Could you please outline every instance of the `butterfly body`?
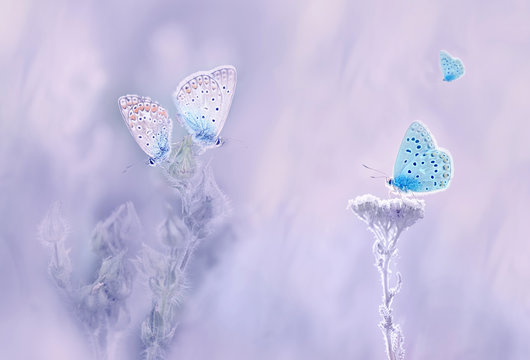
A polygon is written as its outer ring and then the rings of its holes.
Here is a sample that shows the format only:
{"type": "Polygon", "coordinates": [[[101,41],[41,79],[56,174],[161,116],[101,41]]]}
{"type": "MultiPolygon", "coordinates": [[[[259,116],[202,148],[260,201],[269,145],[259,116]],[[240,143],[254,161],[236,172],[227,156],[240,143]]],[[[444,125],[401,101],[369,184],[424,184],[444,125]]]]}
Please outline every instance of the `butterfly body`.
{"type": "Polygon", "coordinates": [[[131,134],[139,146],[149,157],[149,164],[156,165],[162,162],[168,155],[171,149],[170,143],[171,139],[172,124],[165,109],[156,102],[149,98],[136,95],[127,95],[119,98],[118,103],[122,116],[131,134]]]}
{"type": "Polygon", "coordinates": [[[440,63],[443,75],[444,76],[443,81],[451,82],[452,81],[461,78],[465,73],[464,67],[462,61],[456,57],[452,57],[448,52],[442,50],[440,53],[440,63]]]}
{"type": "Polygon", "coordinates": [[[150,164],[153,165],[157,164],[164,160],[169,154],[171,149],[170,142],[168,134],[161,134],[157,136],[156,135],[155,146],[156,149],[149,161],[150,164]]]}
{"type": "Polygon", "coordinates": [[[404,175],[398,175],[398,176],[389,180],[389,185],[397,189],[401,192],[406,192],[404,193],[417,191],[421,188],[421,183],[416,179],[412,177],[408,177],[404,175]]]}
{"type": "Polygon", "coordinates": [[[235,90],[237,76],[235,68],[229,65],[224,65],[208,71],[202,71],[192,74],[186,78],[178,85],[173,97],[175,105],[177,109],[177,119],[186,130],[191,134],[194,141],[204,149],[222,145],[222,140],[219,136],[227,117],[235,90]]]}
{"type": "Polygon", "coordinates": [[[437,147],[434,139],[425,125],[419,122],[413,122],[408,128],[402,141],[394,167],[393,178],[388,180],[388,185],[399,192],[406,193],[412,192],[417,193],[429,193],[444,190],[449,186],[453,173],[452,158],[448,151],[437,147]]]}

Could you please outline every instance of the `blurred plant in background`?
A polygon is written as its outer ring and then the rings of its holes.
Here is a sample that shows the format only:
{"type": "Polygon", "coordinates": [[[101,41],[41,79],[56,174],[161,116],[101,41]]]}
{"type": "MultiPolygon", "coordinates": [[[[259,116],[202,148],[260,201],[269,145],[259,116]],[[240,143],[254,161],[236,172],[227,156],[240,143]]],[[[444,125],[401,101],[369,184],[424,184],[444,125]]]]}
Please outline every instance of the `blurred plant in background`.
{"type": "Polygon", "coordinates": [[[144,345],[144,359],[165,359],[165,352],[173,337],[179,322],[179,311],[186,289],[186,268],[198,244],[209,235],[214,225],[228,212],[228,200],[217,186],[209,164],[202,165],[196,157],[204,151],[192,142],[191,137],[187,136],[174,149],[167,160],[160,165],[171,186],[177,190],[181,201],[180,208],[169,205],[166,218],[159,227],[159,236],[163,251],[158,251],[144,244],[142,253],[136,263],[142,274],[147,278],[152,294],[152,307],[141,327],[141,338],[144,345]]]}
{"type": "Polygon", "coordinates": [[[67,224],[61,214],[59,203],[53,204],[40,226],[39,233],[41,241],[52,249],[52,256],[49,265],[49,273],[57,285],[64,293],[78,317],[89,333],[96,359],[106,359],[108,355],[108,344],[109,328],[128,323],[129,318],[125,303],[131,292],[136,267],[146,279],[152,292],[152,307],[141,326],[141,339],[144,345],[143,355],[145,359],[164,359],[166,349],[172,340],[179,322],[179,311],[186,289],[186,270],[196,248],[211,232],[214,226],[228,212],[228,200],[217,186],[210,166],[199,162],[197,156],[203,153],[203,149],[192,141],[190,136],[186,136],[172,151],[169,157],[159,167],[179,196],[180,204],[168,207],[167,216],[159,227],[159,240],[163,250],[158,251],[144,243],[140,255],[133,261],[129,258],[128,247],[137,241],[141,229],[139,219],[131,202],[122,205],[106,220],[97,224],[92,236],[92,247],[100,260],[95,282],[82,286],[73,286],[71,278],[72,269],[69,253],[65,243],[68,232],[67,224]]]}
{"type": "Polygon", "coordinates": [[[402,232],[411,226],[418,220],[423,218],[425,203],[420,200],[411,200],[407,198],[383,200],[368,194],[349,201],[347,208],[352,210],[361,220],[368,224],[368,228],[375,236],[373,247],[373,252],[376,261],[375,265],[380,273],[383,290],[383,303],[378,307],[383,320],[379,325],[385,338],[387,355],[389,360],[405,360],[404,337],[400,326],[394,323],[393,316],[392,301],[401,289],[402,279],[401,274],[397,271],[395,285],[391,288],[390,281],[390,263],[398,252],[397,241],[402,232]]]}
{"type": "Polygon", "coordinates": [[[52,278],[68,300],[77,317],[85,327],[94,350],[94,359],[106,359],[108,355],[108,344],[109,330],[119,328],[129,323],[129,315],[126,306],[126,301],[131,293],[135,270],[127,248],[135,242],[141,229],[138,217],[132,203],[127,203],[120,206],[104,221],[97,224],[92,234],[91,243],[93,250],[98,258],[98,265],[95,279],[92,283],[84,285],[74,285],[72,279],[72,271],[69,253],[65,243],[68,232],[67,224],[61,214],[59,203],[54,203],[43,220],[39,228],[39,236],[42,242],[53,250],[48,269],[52,278]]]}

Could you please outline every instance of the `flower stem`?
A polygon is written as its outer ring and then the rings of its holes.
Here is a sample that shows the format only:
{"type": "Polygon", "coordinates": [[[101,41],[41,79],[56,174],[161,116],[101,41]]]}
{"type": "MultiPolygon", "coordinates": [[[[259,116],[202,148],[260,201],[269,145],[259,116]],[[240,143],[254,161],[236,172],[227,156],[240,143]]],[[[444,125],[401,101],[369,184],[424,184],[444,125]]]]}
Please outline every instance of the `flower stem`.
{"type": "Polygon", "coordinates": [[[392,345],[392,336],[396,331],[397,326],[393,322],[392,309],[391,304],[401,285],[401,278],[398,272],[398,282],[395,288],[391,288],[390,283],[390,273],[391,275],[390,265],[391,261],[397,250],[397,242],[400,232],[398,229],[394,229],[390,224],[380,224],[380,226],[374,226],[374,232],[376,235],[376,242],[374,248],[374,255],[376,259],[376,266],[380,272],[383,291],[383,303],[380,308],[380,312],[383,318],[380,327],[383,333],[385,339],[387,354],[389,360],[397,360],[398,358],[392,345]]]}
{"type": "MultiPolygon", "coordinates": [[[[383,289],[383,294],[384,306],[390,314],[391,309],[390,308],[392,300],[389,291],[389,269],[390,259],[392,255],[387,254],[384,258],[383,265],[381,272],[383,289]]],[[[388,358],[390,360],[396,360],[395,355],[392,348],[391,339],[392,318],[390,317],[385,320],[384,329],[383,333],[385,338],[388,358]],[[387,321],[390,320],[390,322],[387,321]]]]}

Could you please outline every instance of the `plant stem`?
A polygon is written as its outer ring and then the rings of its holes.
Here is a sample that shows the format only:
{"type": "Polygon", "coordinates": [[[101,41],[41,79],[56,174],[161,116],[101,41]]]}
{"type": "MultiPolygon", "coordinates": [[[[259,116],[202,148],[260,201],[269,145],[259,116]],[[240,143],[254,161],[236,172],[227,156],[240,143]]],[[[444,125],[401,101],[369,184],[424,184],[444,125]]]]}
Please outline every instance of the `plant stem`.
{"type": "MultiPolygon", "coordinates": [[[[387,254],[384,259],[383,268],[381,272],[383,287],[383,295],[384,305],[389,312],[392,299],[390,297],[389,290],[388,292],[389,286],[389,269],[390,259],[392,255],[387,254]]],[[[391,328],[392,322],[385,324],[385,331],[383,332],[386,341],[387,353],[389,360],[395,360],[395,355],[392,349],[391,340],[391,328]]],[[[388,319],[384,319],[385,323],[388,319]]],[[[390,317],[390,321],[392,320],[390,317]]]]}
{"type": "Polygon", "coordinates": [[[376,226],[374,228],[377,240],[374,247],[374,253],[376,260],[376,265],[380,273],[383,290],[383,302],[382,307],[385,311],[381,313],[383,320],[381,327],[385,340],[388,360],[397,360],[396,355],[392,347],[392,333],[394,328],[391,305],[395,294],[390,289],[390,262],[396,251],[397,239],[399,235],[399,231],[393,232],[389,223],[380,227],[376,226]]]}
{"type": "Polygon", "coordinates": [[[180,265],[179,268],[180,271],[184,271],[195,249],[198,242],[198,240],[196,239],[191,239],[187,246],[180,265]]]}

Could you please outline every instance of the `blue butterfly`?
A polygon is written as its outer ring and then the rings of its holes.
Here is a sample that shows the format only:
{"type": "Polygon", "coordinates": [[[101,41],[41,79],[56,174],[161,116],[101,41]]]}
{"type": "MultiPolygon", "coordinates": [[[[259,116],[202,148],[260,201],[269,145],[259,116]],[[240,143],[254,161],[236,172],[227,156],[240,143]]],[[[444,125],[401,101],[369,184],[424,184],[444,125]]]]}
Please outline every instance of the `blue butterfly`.
{"type": "Polygon", "coordinates": [[[119,98],[118,103],[122,116],[131,134],[139,146],[149,157],[149,164],[154,166],[165,160],[170,152],[171,148],[170,141],[171,141],[172,123],[168,116],[167,111],[161,106],[150,98],[136,95],[127,95],[119,98]]]}
{"type": "Polygon", "coordinates": [[[202,71],[192,74],[186,78],[178,85],[173,97],[174,102],[177,109],[177,118],[183,127],[191,134],[194,141],[204,149],[222,145],[223,141],[219,136],[229,112],[235,90],[237,78],[236,70],[233,66],[225,65],[213,69],[208,71],[202,71]]]}
{"type": "Polygon", "coordinates": [[[388,185],[401,192],[430,193],[447,189],[453,176],[453,171],[452,158],[448,151],[437,147],[434,139],[425,125],[419,122],[413,122],[407,130],[400,146],[394,167],[394,177],[388,180],[388,185]]]}
{"type": "Polygon", "coordinates": [[[444,76],[443,81],[449,82],[461,78],[465,72],[464,67],[462,61],[458,58],[454,58],[447,52],[443,50],[440,53],[440,61],[442,72],[444,76]]]}

